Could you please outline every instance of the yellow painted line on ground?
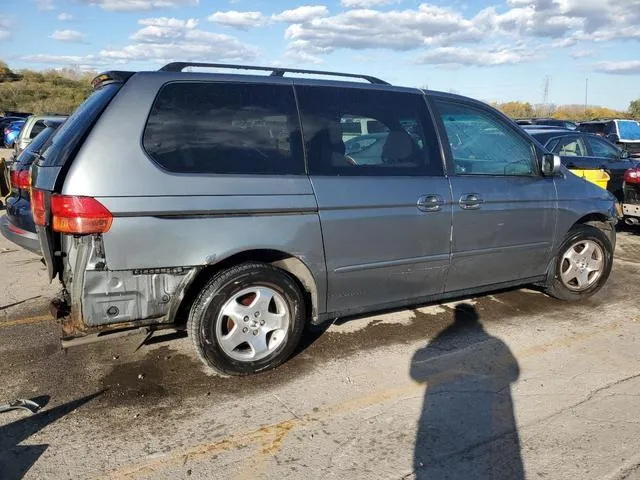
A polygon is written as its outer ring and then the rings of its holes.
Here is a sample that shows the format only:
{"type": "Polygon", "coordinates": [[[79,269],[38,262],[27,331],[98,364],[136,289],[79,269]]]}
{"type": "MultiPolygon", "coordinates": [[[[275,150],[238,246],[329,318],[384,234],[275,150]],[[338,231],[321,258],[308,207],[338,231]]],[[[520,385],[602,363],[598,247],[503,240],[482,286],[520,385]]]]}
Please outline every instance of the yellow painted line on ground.
{"type": "Polygon", "coordinates": [[[48,321],[55,319],[49,314],[23,318],[14,320],[4,321],[0,321],[0,328],[7,328],[17,326],[40,323],[48,321]]]}
{"type": "MultiPolygon", "coordinates": [[[[341,415],[383,404],[387,402],[416,395],[423,395],[425,388],[446,382],[461,373],[454,371],[447,371],[432,376],[423,383],[411,381],[396,387],[375,391],[370,394],[323,407],[293,419],[270,425],[263,426],[253,431],[239,433],[220,440],[170,452],[164,456],[115,469],[103,477],[111,480],[134,479],[152,476],[169,467],[183,465],[188,461],[203,460],[218,452],[244,447],[252,444],[256,445],[260,453],[256,461],[247,466],[236,478],[242,479],[250,477],[254,478],[264,469],[269,458],[279,451],[290,431],[295,427],[320,421],[324,418],[334,415],[341,415]]],[[[615,321],[609,324],[605,324],[590,332],[570,334],[552,341],[514,351],[515,359],[529,358],[537,356],[558,348],[568,348],[593,337],[617,330],[622,326],[623,322],[615,321]]]]}

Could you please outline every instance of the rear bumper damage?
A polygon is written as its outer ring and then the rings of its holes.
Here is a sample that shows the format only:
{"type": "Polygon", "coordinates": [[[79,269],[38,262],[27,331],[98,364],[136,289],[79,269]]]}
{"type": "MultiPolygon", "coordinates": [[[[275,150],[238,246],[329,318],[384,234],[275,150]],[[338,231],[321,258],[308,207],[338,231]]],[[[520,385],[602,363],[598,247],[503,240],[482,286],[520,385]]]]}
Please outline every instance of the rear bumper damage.
{"type": "Polygon", "coordinates": [[[67,239],[68,244],[66,264],[74,266],[72,271],[67,269],[63,277],[63,292],[51,305],[52,314],[61,322],[63,334],[63,344],[89,336],[100,338],[145,328],[151,330],[163,328],[179,328],[175,323],[178,310],[187,289],[200,269],[196,267],[189,268],[181,267],[163,269],[115,271],[108,270],[100,236],[88,236],[67,239]]]}

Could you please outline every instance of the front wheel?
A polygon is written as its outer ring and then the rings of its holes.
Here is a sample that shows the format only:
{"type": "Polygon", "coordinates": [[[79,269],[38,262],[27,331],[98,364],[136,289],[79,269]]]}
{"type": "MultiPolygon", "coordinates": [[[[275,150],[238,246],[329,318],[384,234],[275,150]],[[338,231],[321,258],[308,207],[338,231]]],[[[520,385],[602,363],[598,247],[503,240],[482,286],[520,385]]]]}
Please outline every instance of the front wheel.
{"type": "Polygon", "coordinates": [[[229,376],[253,374],[276,367],[288,359],[299,343],[304,327],[306,310],[303,295],[295,280],[286,272],[267,264],[259,263],[245,263],[218,273],[206,285],[192,306],[188,322],[189,334],[201,360],[218,373],[229,376]]]}
{"type": "Polygon", "coordinates": [[[550,281],[546,291],[550,295],[559,299],[573,301],[580,300],[595,294],[604,285],[610,274],[613,262],[613,249],[610,239],[599,229],[589,225],[576,225],[570,230],[557,255],[554,264],[554,276],[550,281]]]}

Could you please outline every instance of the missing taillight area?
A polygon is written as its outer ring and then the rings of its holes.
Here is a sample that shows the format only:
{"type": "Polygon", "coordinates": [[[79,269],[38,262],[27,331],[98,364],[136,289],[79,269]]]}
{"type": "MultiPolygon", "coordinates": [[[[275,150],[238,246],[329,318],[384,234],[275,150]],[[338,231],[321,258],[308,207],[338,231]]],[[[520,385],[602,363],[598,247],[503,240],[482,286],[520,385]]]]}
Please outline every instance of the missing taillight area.
{"type": "MultiPolygon", "coordinates": [[[[110,229],[113,218],[111,212],[95,198],[89,197],[52,194],[50,200],[51,224],[53,231],[61,233],[79,235],[105,233],[110,229]]],[[[46,199],[45,191],[34,188],[31,193],[31,204],[35,224],[41,226],[48,226],[46,199]]]]}
{"type": "Polygon", "coordinates": [[[110,211],[96,199],[91,197],[73,196],[55,194],[51,196],[51,204],[52,226],[54,231],[62,233],[73,234],[94,234],[107,232],[110,228],[112,223],[113,217],[110,211]]]}

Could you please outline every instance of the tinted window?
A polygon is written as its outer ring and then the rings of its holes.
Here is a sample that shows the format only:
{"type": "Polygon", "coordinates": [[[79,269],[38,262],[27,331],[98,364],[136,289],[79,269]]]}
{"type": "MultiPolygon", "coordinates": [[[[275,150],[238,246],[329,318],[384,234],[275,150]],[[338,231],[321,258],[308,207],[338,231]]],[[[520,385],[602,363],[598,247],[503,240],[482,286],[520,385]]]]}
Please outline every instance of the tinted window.
{"type": "Polygon", "coordinates": [[[45,129],[45,125],[44,122],[40,120],[36,122],[33,126],[29,135],[29,139],[34,139],[37,135],[45,129]]]}
{"type": "Polygon", "coordinates": [[[413,94],[353,88],[303,86],[296,87],[301,113],[307,155],[310,173],[322,175],[400,176],[405,175],[439,175],[443,173],[442,162],[433,126],[429,119],[424,98],[418,94],[413,94]],[[361,133],[366,125],[367,134],[354,135],[351,128],[343,128],[351,122],[359,123],[361,133]]]}
{"type": "Polygon", "coordinates": [[[587,137],[587,141],[588,141],[592,151],[592,155],[596,157],[609,158],[619,158],[620,154],[619,150],[614,146],[605,141],[598,138],[592,137],[587,137]]]}
{"type": "Polygon", "coordinates": [[[64,164],[76,150],[80,142],[90,129],[111,100],[123,85],[119,83],[112,83],[104,86],[91,93],[87,98],[59,128],[55,136],[53,136],[43,152],[44,159],[42,163],[45,166],[59,166],[64,164]]]}
{"type": "Polygon", "coordinates": [[[586,147],[582,139],[578,137],[565,137],[560,139],[553,150],[553,153],[563,156],[587,156],[588,154],[586,147]]]}
{"type": "Polygon", "coordinates": [[[164,86],[154,102],[143,137],[144,148],[155,161],[167,170],[175,172],[229,174],[304,174],[304,161],[296,107],[292,87],[284,85],[262,85],[219,83],[171,83],[164,86]]]}
{"type": "Polygon", "coordinates": [[[555,152],[555,150],[559,142],[558,138],[550,141],[546,144],[546,149],[551,152],[555,152]]]}
{"type": "Polygon", "coordinates": [[[473,106],[439,100],[435,101],[447,134],[456,173],[471,175],[532,175],[535,171],[532,144],[520,135],[505,122],[495,115],[487,111],[473,106]]]}
{"type": "Polygon", "coordinates": [[[34,138],[19,156],[17,160],[21,165],[29,165],[33,162],[37,155],[35,155],[44,149],[48,140],[49,140],[57,128],[50,127],[46,127],[40,134],[34,138]]]}

